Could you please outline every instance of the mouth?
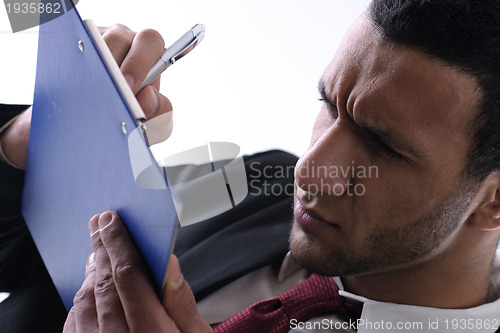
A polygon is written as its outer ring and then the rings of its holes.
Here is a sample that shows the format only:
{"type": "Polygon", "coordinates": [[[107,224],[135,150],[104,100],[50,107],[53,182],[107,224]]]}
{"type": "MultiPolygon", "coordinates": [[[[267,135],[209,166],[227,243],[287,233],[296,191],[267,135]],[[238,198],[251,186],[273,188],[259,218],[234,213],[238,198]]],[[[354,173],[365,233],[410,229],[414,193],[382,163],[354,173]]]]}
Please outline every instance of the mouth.
{"type": "Polygon", "coordinates": [[[308,230],[321,230],[325,228],[340,228],[338,224],[331,223],[323,219],[313,210],[305,208],[300,202],[300,200],[296,200],[294,211],[294,216],[295,220],[303,227],[308,230]]]}

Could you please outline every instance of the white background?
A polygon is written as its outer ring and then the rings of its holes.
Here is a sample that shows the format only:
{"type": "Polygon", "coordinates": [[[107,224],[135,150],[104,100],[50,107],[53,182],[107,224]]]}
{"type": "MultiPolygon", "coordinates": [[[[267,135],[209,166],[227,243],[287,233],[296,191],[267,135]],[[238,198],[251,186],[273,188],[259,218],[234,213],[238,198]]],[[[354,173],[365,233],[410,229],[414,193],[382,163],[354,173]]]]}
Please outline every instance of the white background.
{"type": "MultiPolygon", "coordinates": [[[[317,83],[324,69],[333,56],[344,34],[352,23],[368,5],[369,0],[311,0],[307,1],[289,0],[187,0],[179,1],[143,0],[134,2],[110,0],[81,0],[77,7],[82,17],[92,19],[100,26],[122,23],[135,30],[153,28],[159,31],[169,45],[196,23],[203,23],[206,28],[205,39],[194,51],[163,73],[161,92],[170,98],[174,106],[174,131],[172,136],[159,150],[165,156],[212,141],[229,141],[238,144],[244,154],[275,148],[282,149],[300,155],[306,150],[315,116],[319,108],[317,83]]],[[[4,5],[0,9],[0,103],[32,103],[36,65],[37,29],[12,34],[4,5]]]]}

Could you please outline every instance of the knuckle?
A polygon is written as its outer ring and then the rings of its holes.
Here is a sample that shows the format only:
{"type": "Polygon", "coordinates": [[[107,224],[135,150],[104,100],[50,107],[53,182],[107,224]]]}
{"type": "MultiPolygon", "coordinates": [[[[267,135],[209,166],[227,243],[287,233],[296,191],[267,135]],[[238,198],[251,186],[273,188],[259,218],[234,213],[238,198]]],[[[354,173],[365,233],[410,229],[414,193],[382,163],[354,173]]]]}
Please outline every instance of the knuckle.
{"type": "MultiPolygon", "coordinates": [[[[108,323],[112,322],[116,320],[116,309],[110,306],[105,306],[100,309],[99,310],[98,317],[98,321],[101,323],[108,323]]],[[[110,331],[102,329],[98,332],[107,333],[110,331]]]]}
{"type": "Polygon", "coordinates": [[[75,295],[73,300],[74,308],[77,309],[82,305],[85,304],[91,300],[93,296],[93,287],[90,285],[86,285],[81,287],[75,295]]]}
{"type": "Polygon", "coordinates": [[[139,269],[135,266],[131,264],[125,264],[123,265],[119,265],[116,267],[114,276],[116,284],[122,286],[132,286],[137,280],[140,274],[140,273],[139,269]]]}
{"type": "Polygon", "coordinates": [[[125,45],[130,46],[132,42],[133,38],[133,36],[131,36],[130,32],[123,29],[116,28],[114,25],[113,28],[109,30],[106,34],[103,35],[103,38],[106,43],[111,46],[121,46],[125,45]]]}
{"type": "Polygon", "coordinates": [[[131,29],[124,25],[119,23],[116,23],[111,26],[110,30],[114,30],[123,32],[124,33],[129,33],[133,32],[131,29]]]}
{"type": "Polygon", "coordinates": [[[107,272],[100,275],[100,276],[96,278],[96,282],[94,292],[97,295],[107,294],[109,291],[113,289],[114,285],[113,277],[112,273],[107,272]]]}
{"type": "Polygon", "coordinates": [[[148,42],[149,42],[162,45],[163,48],[165,44],[165,43],[163,38],[159,32],[153,29],[145,29],[141,31],[137,34],[137,38],[140,38],[148,42]]]}

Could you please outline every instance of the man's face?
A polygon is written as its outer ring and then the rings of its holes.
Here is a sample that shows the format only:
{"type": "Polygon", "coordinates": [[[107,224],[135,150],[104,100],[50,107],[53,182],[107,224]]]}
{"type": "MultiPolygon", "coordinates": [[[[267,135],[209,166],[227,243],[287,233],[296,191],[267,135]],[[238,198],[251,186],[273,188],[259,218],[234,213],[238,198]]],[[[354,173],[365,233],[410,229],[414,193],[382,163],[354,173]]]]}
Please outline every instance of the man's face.
{"type": "Polygon", "coordinates": [[[475,114],[480,98],[476,83],[466,75],[414,49],[386,44],[365,14],[353,26],[321,79],[320,87],[325,99],[314,126],[311,144],[296,166],[295,203],[295,219],[290,238],[290,247],[296,260],[309,270],[326,275],[347,275],[390,271],[421,264],[440,256],[451,247],[470,213],[472,194],[469,187],[461,181],[461,173],[466,164],[466,157],[470,147],[470,131],[466,127],[475,114]]]}

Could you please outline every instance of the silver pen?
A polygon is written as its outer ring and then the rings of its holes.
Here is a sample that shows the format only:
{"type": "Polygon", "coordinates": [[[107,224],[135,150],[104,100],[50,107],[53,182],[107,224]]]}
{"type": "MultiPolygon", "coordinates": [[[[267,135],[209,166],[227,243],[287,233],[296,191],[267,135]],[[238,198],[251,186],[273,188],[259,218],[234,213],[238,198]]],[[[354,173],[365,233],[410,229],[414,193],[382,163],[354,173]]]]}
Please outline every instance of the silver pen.
{"type": "Polygon", "coordinates": [[[136,95],[140,93],[147,85],[149,85],[171,65],[186,55],[200,43],[204,37],[205,31],[204,25],[200,24],[196,24],[187,32],[169,47],[165,49],[164,53],[151,69],[143,82],[135,94],[136,95]]]}

